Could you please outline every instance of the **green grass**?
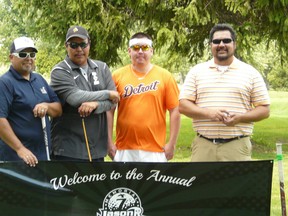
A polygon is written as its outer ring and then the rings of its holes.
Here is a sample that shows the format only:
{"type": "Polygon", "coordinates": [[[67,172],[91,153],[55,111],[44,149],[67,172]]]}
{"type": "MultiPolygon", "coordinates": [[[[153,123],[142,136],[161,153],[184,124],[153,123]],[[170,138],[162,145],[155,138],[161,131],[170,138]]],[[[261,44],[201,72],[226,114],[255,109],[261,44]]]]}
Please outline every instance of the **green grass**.
{"type": "Polygon", "coordinates": [[[270,118],[266,119],[255,124],[254,133],[252,138],[254,142],[268,147],[273,149],[276,142],[281,142],[287,144],[288,142],[288,135],[287,131],[288,127],[288,92],[280,92],[270,91],[271,101],[271,107],[270,118]]]}

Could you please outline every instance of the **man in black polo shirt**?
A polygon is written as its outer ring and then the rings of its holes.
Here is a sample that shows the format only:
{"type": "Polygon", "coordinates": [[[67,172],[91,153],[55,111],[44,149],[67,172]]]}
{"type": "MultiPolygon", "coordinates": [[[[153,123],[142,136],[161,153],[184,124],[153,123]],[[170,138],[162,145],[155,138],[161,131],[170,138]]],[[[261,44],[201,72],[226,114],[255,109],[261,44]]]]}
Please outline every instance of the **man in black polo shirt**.
{"type": "Polygon", "coordinates": [[[88,57],[91,43],[89,35],[86,29],[80,26],[72,26],[67,32],[65,45],[67,53],[65,60],[57,64],[53,69],[51,73],[51,86],[62,100],[63,114],[60,118],[53,119],[52,126],[52,149],[53,153],[52,158],[59,160],[78,160],[103,161],[107,153],[107,140],[108,136],[106,111],[110,110],[118,102],[119,98],[118,92],[115,89],[115,85],[112,79],[110,70],[104,62],[93,60],[88,57]]]}

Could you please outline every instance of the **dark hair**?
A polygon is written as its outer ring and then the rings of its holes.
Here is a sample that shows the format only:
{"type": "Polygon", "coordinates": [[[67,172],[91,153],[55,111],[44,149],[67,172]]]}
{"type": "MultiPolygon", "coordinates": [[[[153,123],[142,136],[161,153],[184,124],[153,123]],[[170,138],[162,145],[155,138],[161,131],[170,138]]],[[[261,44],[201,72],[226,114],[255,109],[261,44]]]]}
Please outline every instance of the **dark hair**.
{"type": "Polygon", "coordinates": [[[135,34],[131,36],[130,40],[136,38],[147,38],[151,40],[152,40],[152,37],[146,33],[142,32],[139,32],[135,33],[135,34]]]}
{"type": "Polygon", "coordinates": [[[218,31],[226,31],[226,30],[230,32],[231,36],[233,41],[236,41],[236,33],[234,29],[228,24],[222,23],[220,24],[216,24],[211,30],[209,36],[209,42],[212,42],[214,33],[218,31]]]}

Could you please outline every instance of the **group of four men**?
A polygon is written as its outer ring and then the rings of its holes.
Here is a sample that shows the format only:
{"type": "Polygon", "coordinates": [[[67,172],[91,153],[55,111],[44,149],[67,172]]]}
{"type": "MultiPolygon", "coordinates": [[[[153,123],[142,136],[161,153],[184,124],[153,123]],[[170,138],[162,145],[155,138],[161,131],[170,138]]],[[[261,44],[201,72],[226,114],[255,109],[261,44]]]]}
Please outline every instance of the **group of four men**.
{"type": "Polygon", "coordinates": [[[86,29],[80,26],[73,26],[67,30],[65,45],[67,53],[66,58],[52,69],[50,86],[39,74],[33,72],[37,50],[30,38],[22,37],[15,39],[12,43],[9,56],[11,63],[10,69],[0,79],[0,160],[5,161],[22,160],[31,166],[35,166],[39,160],[46,160],[44,136],[42,132],[41,118],[46,118],[49,146],[52,142],[51,155],[52,160],[95,161],[103,161],[107,153],[115,161],[160,162],[165,162],[173,158],[180,126],[180,113],[193,119],[193,126],[197,134],[192,144],[192,161],[232,161],[251,160],[252,145],[249,138],[253,130],[253,123],[268,117],[270,100],[266,86],[260,73],[253,67],[235,58],[236,42],[236,33],[229,24],[216,24],[210,32],[209,40],[213,58],[192,68],[187,75],[180,93],[177,84],[171,73],[164,69],[151,63],[153,52],[153,40],[147,33],[139,32],[130,37],[128,48],[131,63],[111,73],[106,63],[88,58],[91,42],[89,34],[86,29]],[[170,121],[169,136],[166,141],[166,114],[168,110],[170,121]],[[117,113],[115,145],[113,138],[114,113],[117,113]]]}

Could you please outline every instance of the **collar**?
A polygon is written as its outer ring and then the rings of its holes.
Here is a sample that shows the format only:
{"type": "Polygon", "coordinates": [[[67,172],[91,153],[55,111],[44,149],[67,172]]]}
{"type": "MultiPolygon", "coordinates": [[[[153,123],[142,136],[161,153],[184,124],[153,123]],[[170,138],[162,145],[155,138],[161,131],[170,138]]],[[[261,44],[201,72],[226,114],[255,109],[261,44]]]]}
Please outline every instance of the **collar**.
{"type": "MultiPolygon", "coordinates": [[[[234,56],[232,63],[229,65],[229,69],[235,69],[239,68],[239,66],[240,60],[238,59],[234,56]]],[[[215,64],[214,59],[213,57],[212,59],[208,61],[208,64],[209,68],[213,68],[216,69],[218,65],[215,64]]]]}
{"type": "MultiPolygon", "coordinates": [[[[80,66],[75,64],[75,63],[72,62],[68,55],[66,55],[66,57],[64,61],[70,69],[74,70],[77,69],[75,70],[79,69],[80,71],[80,66]]],[[[94,69],[98,68],[98,64],[91,59],[89,58],[87,59],[88,67],[94,69]]]]}
{"type": "MultiPolygon", "coordinates": [[[[20,80],[27,80],[25,79],[24,79],[20,73],[16,71],[12,65],[11,64],[9,70],[15,79],[20,80]]],[[[36,77],[33,71],[31,71],[30,74],[30,80],[28,81],[32,81],[36,79],[36,77]]]]}

